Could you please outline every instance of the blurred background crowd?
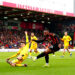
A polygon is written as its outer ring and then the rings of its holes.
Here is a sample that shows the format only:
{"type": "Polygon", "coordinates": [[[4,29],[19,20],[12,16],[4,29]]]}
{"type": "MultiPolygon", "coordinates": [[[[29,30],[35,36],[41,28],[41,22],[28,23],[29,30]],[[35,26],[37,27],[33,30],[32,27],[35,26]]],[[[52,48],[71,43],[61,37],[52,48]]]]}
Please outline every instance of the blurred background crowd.
{"type": "MultiPolygon", "coordinates": [[[[14,49],[15,48],[16,49],[20,47],[20,43],[22,40],[25,41],[25,37],[24,30],[19,30],[21,31],[15,30],[3,30],[1,31],[0,29],[0,48],[7,48],[14,49]]],[[[31,31],[32,32],[33,32],[36,34],[34,35],[40,38],[42,38],[42,31],[28,30],[29,40],[30,40],[31,31]]]]}

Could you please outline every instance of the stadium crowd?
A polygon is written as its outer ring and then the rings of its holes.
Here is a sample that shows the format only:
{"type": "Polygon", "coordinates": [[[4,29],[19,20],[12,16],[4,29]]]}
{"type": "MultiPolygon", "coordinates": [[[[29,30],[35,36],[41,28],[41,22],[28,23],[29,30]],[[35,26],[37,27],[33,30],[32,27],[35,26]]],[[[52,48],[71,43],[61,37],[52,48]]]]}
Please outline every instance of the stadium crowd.
{"type": "MultiPolygon", "coordinates": [[[[0,30],[0,48],[3,48],[8,49],[8,48],[12,49],[16,49],[20,47],[20,43],[22,40],[25,41],[25,37],[24,30],[19,30],[21,31],[17,30],[0,30]]],[[[40,39],[42,36],[42,31],[32,30],[26,30],[28,31],[29,39],[30,40],[31,31],[32,33],[33,31],[38,38],[40,35],[40,39]]]]}

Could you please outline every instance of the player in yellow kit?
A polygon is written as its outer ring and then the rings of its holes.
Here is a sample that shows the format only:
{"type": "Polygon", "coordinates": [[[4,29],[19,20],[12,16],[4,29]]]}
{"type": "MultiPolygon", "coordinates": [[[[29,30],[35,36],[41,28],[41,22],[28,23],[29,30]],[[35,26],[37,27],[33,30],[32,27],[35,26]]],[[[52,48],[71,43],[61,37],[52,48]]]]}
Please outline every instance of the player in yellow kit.
{"type": "Polygon", "coordinates": [[[21,47],[17,53],[17,54],[14,55],[8,58],[7,61],[11,66],[28,66],[25,64],[21,64],[28,56],[29,44],[28,36],[26,31],[25,30],[26,40],[26,45],[25,42],[21,42],[21,47]],[[17,56],[17,58],[11,61],[8,60],[15,57],[17,56]]]}
{"type": "Polygon", "coordinates": [[[72,55],[72,54],[69,50],[69,43],[72,39],[71,38],[66,31],[65,33],[64,31],[64,35],[62,39],[61,39],[64,43],[64,49],[63,56],[65,55],[65,51],[66,49],[69,53],[71,57],[72,55]]]}
{"type": "Polygon", "coordinates": [[[33,49],[35,53],[38,53],[37,48],[37,43],[34,41],[32,40],[37,40],[37,38],[32,31],[31,36],[31,43],[29,56],[31,57],[32,51],[33,49]]]}

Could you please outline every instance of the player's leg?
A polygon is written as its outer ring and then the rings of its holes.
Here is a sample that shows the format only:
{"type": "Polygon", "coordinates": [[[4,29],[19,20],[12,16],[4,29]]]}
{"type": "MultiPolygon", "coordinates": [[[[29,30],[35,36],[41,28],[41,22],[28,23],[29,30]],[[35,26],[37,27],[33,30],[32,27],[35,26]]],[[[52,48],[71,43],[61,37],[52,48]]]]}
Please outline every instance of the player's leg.
{"type": "Polygon", "coordinates": [[[35,53],[39,53],[37,49],[38,48],[36,43],[34,46],[34,51],[35,53]]]}
{"type": "Polygon", "coordinates": [[[71,53],[69,49],[67,49],[68,53],[70,54],[71,53]]]}
{"type": "Polygon", "coordinates": [[[12,61],[7,60],[7,63],[11,65],[12,63],[12,61]]]}
{"type": "Polygon", "coordinates": [[[27,65],[25,64],[21,64],[24,60],[25,59],[26,59],[28,55],[27,54],[23,56],[18,56],[17,59],[14,60],[9,62],[10,65],[14,67],[17,66],[22,66],[27,67],[27,65]]]}
{"type": "Polygon", "coordinates": [[[38,52],[37,48],[38,47],[34,48],[34,53],[39,54],[39,50],[38,52]]]}
{"type": "Polygon", "coordinates": [[[64,46],[64,48],[63,53],[61,57],[64,57],[66,48],[66,46],[64,46]]]}
{"type": "Polygon", "coordinates": [[[33,48],[32,43],[30,49],[29,53],[29,57],[27,58],[31,58],[32,56],[32,52],[33,48]]]}
{"type": "Polygon", "coordinates": [[[62,47],[57,44],[53,46],[53,48],[50,47],[47,51],[45,57],[46,64],[44,65],[48,67],[49,65],[49,54],[54,53],[60,49],[62,47]]]}
{"type": "Polygon", "coordinates": [[[35,60],[45,56],[45,52],[42,52],[42,53],[35,57],[32,57],[32,60],[35,61],[35,60]]]}
{"type": "Polygon", "coordinates": [[[64,48],[63,53],[61,57],[64,57],[65,53],[66,48],[65,50],[64,48]]]}
{"type": "Polygon", "coordinates": [[[54,48],[49,48],[46,52],[45,58],[46,64],[43,66],[48,67],[49,67],[49,54],[54,53],[59,50],[57,47],[52,47],[54,48]]]}
{"type": "Polygon", "coordinates": [[[20,56],[18,57],[18,61],[16,62],[16,66],[21,67],[21,66],[26,67],[27,67],[27,64],[22,64],[22,63],[28,56],[28,54],[24,54],[26,55],[22,55],[22,57],[20,56]]]}
{"type": "Polygon", "coordinates": [[[40,54],[36,57],[31,58],[33,59],[34,62],[37,58],[38,59],[47,55],[48,54],[50,54],[59,50],[60,48],[58,44],[57,44],[52,47],[46,48],[44,52],[40,54]]]}
{"type": "Polygon", "coordinates": [[[12,62],[11,66],[16,67],[17,66],[19,67],[24,66],[28,66],[25,64],[21,64],[22,62],[22,60],[18,60],[18,58],[16,62],[16,60],[12,61],[12,62]]]}
{"type": "Polygon", "coordinates": [[[36,57],[32,57],[33,61],[35,61],[35,60],[45,56],[49,53],[53,53],[52,50],[48,49],[47,50],[43,52],[36,57]]]}
{"type": "Polygon", "coordinates": [[[53,56],[55,56],[55,53],[53,49],[53,56]]]}
{"type": "Polygon", "coordinates": [[[70,55],[71,57],[72,55],[72,54],[68,48],[67,49],[67,50],[70,55]]]}
{"type": "Polygon", "coordinates": [[[11,61],[7,60],[7,63],[14,67],[16,66],[16,62],[18,62],[18,59],[15,59],[11,61]]]}
{"type": "Polygon", "coordinates": [[[64,47],[63,55],[64,57],[65,53],[66,47],[65,49],[64,47]]]}
{"type": "MultiPolygon", "coordinates": [[[[22,55],[22,59],[18,61],[20,62],[16,63],[16,66],[20,66],[27,67],[27,64],[22,64],[22,63],[26,58],[27,60],[28,54],[24,54],[26,55],[22,55]]],[[[20,56],[19,55],[19,57],[20,57],[20,56]]]]}
{"type": "Polygon", "coordinates": [[[25,60],[18,60],[18,61],[15,66],[22,67],[27,67],[27,64],[23,64],[21,63],[25,60]]]}
{"type": "Polygon", "coordinates": [[[46,63],[44,66],[45,67],[49,67],[49,55],[47,55],[49,54],[45,55],[45,59],[46,63]]]}
{"type": "Polygon", "coordinates": [[[9,64],[14,67],[17,66],[22,66],[27,67],[27,65],[25,64],[20,64],[24,61],[17,59],[16,59],[12,61],[8,61],[9,64]]]}
{"type": "Polygon", "coordinates": [[[27,67],[27,64],[16,64],[16,66],[21,67],[27,67]]]}

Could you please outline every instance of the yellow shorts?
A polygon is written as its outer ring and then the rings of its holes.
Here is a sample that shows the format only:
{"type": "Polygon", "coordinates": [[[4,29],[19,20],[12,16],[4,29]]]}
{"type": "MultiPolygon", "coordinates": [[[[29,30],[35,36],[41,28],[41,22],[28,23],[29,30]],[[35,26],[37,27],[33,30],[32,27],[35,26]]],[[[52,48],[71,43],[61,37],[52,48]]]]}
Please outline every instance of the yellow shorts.
{"type": "Polygon", "coordinates": [[[22,60],[15,59],[11,61],[13,62],[11,63],[21,64],[24,60],[25,59],[28,57],[28,54],[24,54],[26,55],[22,56],[22,60]]]}
{"type": "Polygon", "coordinates": [[[35,51],[37,48],[37,44],[31,44],[31,45],[30,49],[35,51]]]}
{"type": "Polygon", "coordinates": [[[68,46],[64,46],[64,49],[68,49],[70,47],[68,46]]]}
{"type": "Polygon", "coordinates": [[[20,64],[24,61],[22,60],[14,59],[12,62],[13,63],[20,64]]]}

